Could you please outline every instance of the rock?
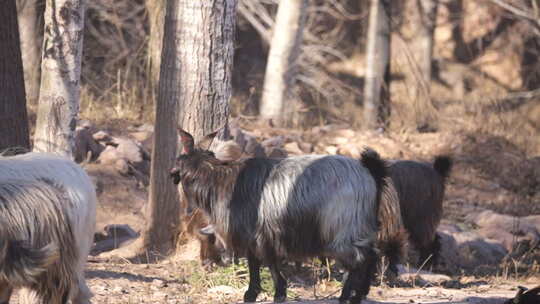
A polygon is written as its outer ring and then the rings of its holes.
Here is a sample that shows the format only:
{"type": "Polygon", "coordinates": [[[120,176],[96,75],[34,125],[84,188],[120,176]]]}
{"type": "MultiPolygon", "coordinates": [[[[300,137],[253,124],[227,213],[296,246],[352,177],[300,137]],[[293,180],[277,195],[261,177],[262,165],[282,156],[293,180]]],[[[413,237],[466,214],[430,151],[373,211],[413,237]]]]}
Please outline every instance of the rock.
{"type": "Polygon", "coordinates": [[[300,147],[297,142],[291,142],[284,145],[284,149],[290,154],[296,155],[300,155],[304,154],[304,153],[300,147]]]}
{"type": "Polygon", "coordinates": [[[271,148],[265,151],[268,158],[284,158],[288,156],[288,152],[283,149],[279,148],[271,148]]]}
{"type": "Polygon", "coordinates": [[[401,265],[397,265],[398,271],[398,278],[404,281],[413,281],[421,285],[434,284],[440,284],[444,282],[450,281],[451,279],[450,277],[442,274],[437,274],[429,271],[421,270],[411,267],[411,268],[401,265]]]}
{"type": "Polygon", "coordinates": [[[112,138],[109,133],[108,133],[104,131],[98,131],[92,135],[95,140],[99,142],[109,142],[113,139],[112,138]]]}
{"type": "Polygon", "coordinates": [[[105,147],[104,151],[101,152],[99,157],[98,160],[101,164],[114,164],[117,160],[121,158],[121,154],[114,146],[110,146],[110,145],[105,147]]]}
{"type": "Polygon", "coordinates": [[[135,232],[132,228],[124,224],[120,225],[114,224],[116,225],[109,225],[104,228],[104,232],[99,232],[94,235],[94,238],[96,241],[91,251],[91,255],[95,256],[101,253],[129,245],[132,242],[139,236],[139,233],[135,232]]]}
{"type": "Polygon", "coordinates": [[[346,138],[350,140],[350,139],[355,137],[356,136],[356,132],[354,130],[350,129],[340,129],[332,132],[332,135],[338,137],[346,138]]]}
{"type": "Polygon", "coordinates": [[[108,236],[113,237],[122,237],[135,238],[139,236],[139,233],[138,233],[132,229],[129,225],[125,224],[112,224],[104,227],[104,230],[108,236]]]}
{"type": "Polygon", "coordinates": [[[338,146],[347,144],[351,141],[349,138],[341,137],[328,137],[328,143],[333,145],[337,145],[338,146]]]}
{"type": "Polygon", "coordinates": [[[167,283],[165,281],[158,279],[154,279],[151,284],[151,288],[154,290],[162,289],[163,288],[167,287],[167,283]]]}
{"type": "Polygon", "coordinates": [[[485,239],[479,234],[473,231],[468,231],[464,232],[450,233],[438,232],[441,239],[441,256],[442,260],[450,269],[454,271],[460,268],[466,268],[471,269],[483,265],[494,265],[499,264],[502,259],[506,256],[508,252],[501,242],[493,239],[485,239]]]}
{"type": "Polygon", "coordinates": [[[128,175],[130,172],[130,168],[128,163],[126,159],[120,158],[121,159],[117,159],[114,163],[114,167],[120,174],[124,175],[128,175]]]}
{"type": "Polygon", "coordinates": [[[133,140],[126,138],[114,138],[113,141],[117,146],[116,148],[121,157],[132,163],[137,163],[142,162],[143,158],[143,154],[141,150],[141,146],[133,140]]]}
{"type": "Polygon", "coordinates": [[[153,135],[153,133],[148,131],[140,131],[136,132],[131,132],[130,135],[132,137],[139,142],[143,142],[149,138],[153,135]]]}
{"type": "Polygon", "coordinates": [[[454,224],[453,224],[442,223],[438,226],[437,231],[443,232],[447,234],[462,232],[462,229],[458,226],[454,224]]]}
{"type": "Polygon", "coordinates": [[[337,154],[338,152],[338,154],[347,156],[358,159],[361,155],[361,151],[360,150],[356,145],[352,144],[346,144],[346,145],[339,147],[337,154]]]}
{"type": "Polygon", "coordinates": [[[153,133],[154,131],[154,127],[153,125],[149,123],[145,123],[138,127],[137,130],[140,132],[148,132],[153,133]]]}
{"type": "Polygon", "coordinates": [[[267,139],[260,143],[265,149],[269,147],[280,147],[284,145],[285,139],[283,136],[275,136],[277,137],[272,137],[267,139]]]}
{"type": "Polygon", "coordinates": [[[237,290],[234,288],[230,286],[222,285],[218,285],[207,290],[207,292],[212,293],[224,294],[228,295],[229,294],[233,294],[237,293],[237,290]]]}
{"type": "Polygon", "coordinates": [[[323,150],[328,154],[334,155],[337,154],[338,150],[339,149],[335,146],[328,146],[323,150]]]}
{"type": "Polygon", "coordinates": [[[540,232],[538,229],[535,217],[516,217],[508,215],[499,214],[489,210],[488,210],[477,213],[473,213],[466,217],[467,221],[480,227],[484,233],[488,233],[496,238],[496,231],[504,232],[501,236],[502,240],[504,235],[505,243],[508,243],[508,233],[513,236],[521,242],[523,241],[527,241],[534,245],[540,242],[540,232]]]}
{"type": "Polygon", "coordinates": [[[314,148],[313,144],[306,142],[301,142],[303,141],[299,142],[299,146],[302,151],[307,154],[312,153],[314,148]]]}

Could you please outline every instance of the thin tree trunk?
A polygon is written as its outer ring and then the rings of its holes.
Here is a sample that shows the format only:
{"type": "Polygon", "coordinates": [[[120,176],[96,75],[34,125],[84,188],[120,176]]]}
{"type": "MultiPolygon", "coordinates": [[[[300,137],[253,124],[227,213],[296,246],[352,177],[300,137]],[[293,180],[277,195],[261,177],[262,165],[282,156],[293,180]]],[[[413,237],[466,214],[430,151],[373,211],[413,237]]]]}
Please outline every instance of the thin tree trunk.
{"type": "Polygon", "coordinates": [[[44,43],[43,43],[40,92],[35,135],[34,140],[34,151],[53,152],[72,158],[72,154],[74,142],[73,138],[79,109],[81,62],[85,9],[85,4],[83,0],[47,0],[45,14],[44,43]]]}
{"type": "Polygon", "coordinates": [[[15,0],[5,0],[0,11],[0,118],[0,152],[9,147],[21,147],[29,149],[30,146],[24,82],[23,69],[21,55],[16,4],[15,0]]]}
{"type": "Polygon", "coordinates": [[[180,222],[180,212],[177,191],[170,179],[169,172],[174,165],[177,143],[177,115],[178,101],[181,97],[177,85],[180,81],[181,70],[177,58],[178,50],[181,46],[175,38],[178,30],[179,20],[183,16],[178,8],[179,0],[168,0],[164,27],[163,48],[160,61],[161,65],[160,79],[156,109],[155,129],[152,156],[149,196],[149,207],[147,217],[147,226],[142,236],[142,248],[158,254],[168,254],[174,247],[180,222]]]}
{"type": "Polygon", "coordinates": [[[229,100],[231,96],[231,72],[234,48],[235,18],[236,0],[193,1],[189,0],[168,0],[166,14],[158,98],[156,110],[156,121],[149,198],[149,211],[147,225],[142,238],[142,248],[154,253],[167,254],[174,250],[180,230],[180,208],[177,192],[169,176],[169,170],[173,167],[176,154],[177,139],[176,126],[178,116],[181,125],[198,138],[224,125],[229,114],[229,100]]]}
{"type": "Polygon", "coordinates": [[[180,102],[179,125],[194,136],[195,140],[224,126],[228,119],[229,113],[229,102],[232,95],[232,74],[236,19],[236,12],[237,0],[210,0],[202,1],[180,0],[180,9],[183,13],[179,26],[177,37],[181,44],[178,50],[178,58],[182,75],[181,81],[178,85],[182,98],[180,102]]]}
{"type": "Polygon", "coordinates": [[[148,45],[149,75],[151,86],[152,96],[156,96],[158,88],[160,72],[161,53],[163,46],[163,37],[165,18],[165,10],[166,0],[146,0],[146,7],[148,12],[150,28],[150,33],[148,45]]]}
{"type": "Polygon", "coordinates": [[[416,55],[418,62],[418,73],[410,73],[413,75],[420,74],[411,81],[409,85],[411,90],[412,100],[415,105],[417,128],[420,130],[427,130],[431,128],[430,121],[433,121],[433,108],[431,102],[431,81],[434,39],[434,33],[436,25],[436,21],[438,5],[438,0],[416,0],[417,12],[417,19],[416,30],[418,34],[417,38],[416,55]]]}
{"type": "Polygon", "coordinates": [[[370,5],[370,12],[369,19],[366,64],[366,69],[364,91],[364,117],[365,127],[372,130],[386,127],[390,113],[390,45],[391,31],[389,14],[390,10],[390,0],[371,0],[370,5]]]}
{"type": "Polygon", "coordinates": [[[269,53],[260,108],[260,116],[264,119],[271,119],[275,124],[280,125],[290,121],[293,113],[294,106],[292,105],[291,90],[297,71],[297,66],[296,61],[300,53],[300,47],[302,40],[302,36],[306,15],[307,0],[280,0],[269,53]]]}
{"type": "Polygon", "coordinates": [[[420,60],[419,62],[423,80],[426,85],[427,92],[429,97],[432,69],[432,65],[434,41],[434,33],[436,26],[436,20],[438,8],[438,0],[417,0],[417,5],[420,13],[419,42],[420,60]]]}
{"type": "Polygon", "coordinates": [[[23,63],[27,103],[31,105],[37,105],[39,95],[40,79],[41,47],[42,42],[43,14],[44,2],[41,0],[17,0],[19,28],[21,43],[21,51],[23,63]]]}

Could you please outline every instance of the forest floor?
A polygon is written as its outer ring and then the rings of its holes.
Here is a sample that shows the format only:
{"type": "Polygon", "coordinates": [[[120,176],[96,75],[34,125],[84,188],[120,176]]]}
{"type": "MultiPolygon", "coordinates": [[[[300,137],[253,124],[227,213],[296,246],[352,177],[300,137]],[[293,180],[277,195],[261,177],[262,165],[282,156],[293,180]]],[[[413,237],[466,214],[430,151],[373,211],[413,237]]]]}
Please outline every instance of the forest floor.
{"type": "MultiPolygon", "coordinates": [[[[306,131],[285,130],[272,128],[263,129],[247,125],[243,127],[260,140],[280,136],[284,138],[284,147],[291,154],[302,153],[298,148],[308,145],[312,153],[340,153],[350,146],[371,146],[385,158],[398,158],[432,160],[436,154],[449,154],[453,156],[455,165],[447,185],[443,223],[467,227],[465,219],[471,212],[484,209],[515,216],[540,215],[540,193],[522,190],[528,187],[537,190],[539,185],[528,185],[531,177],[523,172],[531,163],[535,155],[528,155],[517,147],[500,138],[478,134],[454,134],[441,132],[408,134],[368,134],[349,130],[343,127],[316,128],[306,131]]],[[[99,256],[90,257],[86,273],[87,281],[94,295],[91,303],[240,303],[247,284],[247,268],[243,262],[238,265],[214,268],[210,271],[201,267],[198,261],[198,245],[194,240],[184,245],[179,254],[151,264],[140,264],[120,259],[103,258],[99,256]]],[[[472,269],[445,273],[447,280],[406,280],[396,288],[379,283],[372,287],[366,303],[501,303],[514,296],[519,285],[530,288],[540,284],[540,261],[538,253],[531,263],[521,268],[511,264],[491,265],[489,272],[472,269]]],[[[127,224],[136,231],[140,231],[144,224],[144,208],[147,197],[147,189],[136,181],[134,177],[120,174],[109,165],[93,164],[84,164],[86,170],[101,184],[98,188],[99,199],[97,223],[97,232],[110,224],[127,224]]],[[[293,303],[336,303],[341,287],[341,272],[332,268],[329,277],[327,268],[305,263],[300,271],[289,265],[284,272],[289,282],[288,297],[293,303]]],[[[272,290],[269,273],[265,271],[262,275],[264,292],[259,296],[258,301],[272,301],[272,290]]],[[[111,135],[126,135],[129,126],[127,122],[117,122],[105,127],[111,135]]],[[[11,303],[17,303],[16,297],[11,303]]]]}

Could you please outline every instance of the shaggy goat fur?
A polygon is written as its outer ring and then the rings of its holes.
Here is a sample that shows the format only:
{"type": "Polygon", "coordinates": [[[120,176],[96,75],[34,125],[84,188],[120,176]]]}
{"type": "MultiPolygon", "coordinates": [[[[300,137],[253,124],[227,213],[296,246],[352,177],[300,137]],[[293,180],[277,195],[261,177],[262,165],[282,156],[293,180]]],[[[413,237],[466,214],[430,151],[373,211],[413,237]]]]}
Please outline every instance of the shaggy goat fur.
{"type": "Polygon", "coordinates": [[[412,244],[418,251],[420,255],[420,264],[427,260],[427,264],[433,264],[437,260],[440,248],[439,238],[436,231],[442,216],[442,205],[444,196],[445,182],[450,173],[452,163],[450,158],[445,156],[437,156],[432,166],[428,163],[412,161],[397,161],[391,164],[389,168],[389,173],[398,195],[402,218],[405,227],[409,235],[409,239],[412,244]]]}
{"type": "Polygon", "coordinates": [[[68,218],[68,211],[69,202],[64,189],[49,180],[43,179],[34,181],[14,180],[4,180],[0,185],[0,231],[3,241],[0,271],[0,288],[13,288],[26,287],[34,290],[37,299],[43,303],[66,303],[75,285],[77,276],[76,265],[71,261],[76,261],[79,255],[75,243],[75,237],[72,230],[72,226],[68,218]]]}
{"type": "Polygon", "coordinates": [[[181,184],[178,184],[178,190],[180,194],[180,204],[182,212],[181,219],[182,227],[182,231],[186,232],[187,234],[196,238],[200,245],[199,255],[201,264],[206,267],[212,265],[212,263],[218,264],[222,264],[222,254],[224,249],[220,242],[216,239],[216,235],[212,233],[208,234],[201,233],[201,230],[210,225],[210,218],[199,209],[188,211],[188,204],[184,195],[181,184]]]}
{"type": "MultiPolygon", "coordinates": [[[[12,258],[11,253],[18,248],[23,252],[35,254],[36,271],[49,264],[48,273],[54,268],[60,281],[56,281],[54,286],[58,286],[59,290],[65,286],[71,286],[67,300],[77,303],[88,303],[91,295],[84,278],[84,269],[87,257],[92,245],[95,227],[96,195],[92,182],[82,168],[70,160],[54,155],[42,153],[30,153],[11,157],[0,157],[0,183],[4,192],[2,203],[4,210],[18,208],[19,213],[8,212],[3,215],[0,229],[4,235],[9,235],[14,239],[9,239],[0,246],[7,253],[6,258],[12,258]],[[10,231],[16,227],[25,227],[27,235],[15,234],[10,231]],[[56,251],[59,255],[59,260],[50,265],[56,251]],[[55,208],[56,218],[51,218],[51,208],[55,208]],[[34,219],[41,218],[46,225],[42,226],[34,219]],[[17,188],[17,192],[12,193],[9,187],[17,188]],[[60,230],[63,238],[56,237],[60,230]],[[72,236],[66,234],[69,229],[72,236]],[[61,265],[61,270],[54,265],[61,265]],[[48,207],[40,207],[48,203],[48,207]]],[[[35,285],[28,283],[20,294],[20,303],[64,303],[64,301],[52,302],[41,300],[46,296],[35,285]]],[[[25,264],[29,268],[23,268],[27,273],[32,272],[31,264],[25,264]]]]}
{"type": "Polygon", "coordinates": [[[348,269],[349,275],[345,281],[340,301],[350,301],[357,304],[367,295],[374,272],[376,258],[374,249],[378,228],[378,207],[385,183],[385,164],[373,150],[365,154],[361,162],[347,157],[314,155],[276,159],[256,158],[234,163],[223,162],[215,158],[212,152],[195,148],[191,134],[181,131],[185,154],[178,158],[176,167],[170,171],[176,183],[181,182],[189,204],[204,211],[209,217],[217,235],[224,240],[225,244],[237,254],[247,256],[250,273],[250,285],[243,298],[247,302],[254,302],[260,290],[259,268],[263,263],[269,265],[275,287],[274,301],[279,302],[286,300],[286,282],[279,270],[280,262],[285,259],[296,260],[323,255],[336,258],[348,269]],[[353,289],[356,293],[351,297],[353,289]]]}

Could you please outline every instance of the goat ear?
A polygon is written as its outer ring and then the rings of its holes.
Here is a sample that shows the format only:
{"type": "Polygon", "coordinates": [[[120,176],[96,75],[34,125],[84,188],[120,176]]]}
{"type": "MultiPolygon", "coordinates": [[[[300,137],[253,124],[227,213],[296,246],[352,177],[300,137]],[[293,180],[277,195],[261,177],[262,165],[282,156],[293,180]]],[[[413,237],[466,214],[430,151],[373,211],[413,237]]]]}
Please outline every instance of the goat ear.
{"type": "Polygon", "coordinates": [[[219,130],[206,135],[201,139],[197,145],[200,149],[207,150],[209,150],[210,146],[212,143],[217,134],[218,134],[219,130]]]}
{"type": "Polygon", "coordinates": [[[178,128],[178,132],[180,136],[180,141],[182,144],[183,149],[182,154],[189,154],[193,152],[194,150],[194,140],[191,134],[187,132],[180,128],[178,128]]]}

